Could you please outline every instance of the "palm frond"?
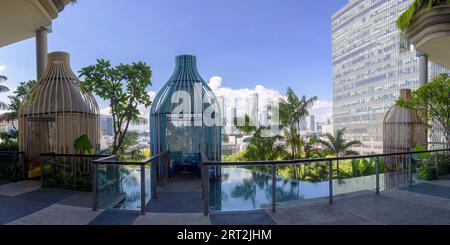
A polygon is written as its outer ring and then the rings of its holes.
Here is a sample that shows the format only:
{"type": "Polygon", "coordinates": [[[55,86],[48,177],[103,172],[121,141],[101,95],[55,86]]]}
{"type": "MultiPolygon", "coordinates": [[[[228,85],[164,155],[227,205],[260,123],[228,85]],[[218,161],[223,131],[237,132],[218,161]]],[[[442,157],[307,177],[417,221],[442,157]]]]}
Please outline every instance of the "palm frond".
{"type": "Polygon", "coordinates": [[[316,141],[318,142],[317,143],[321,144],[327,148],[328,150],[333,151],[334,151],[334,147],[329,141],[325,141],[320,139],[316,141]]]}
{"type": "Polygon", "coordinates": [[[8,107],[5,103],[0,101],[0,110],[7,110],[8,107]]]}
{"type": "Polygon", "coordinates": [[[344,153],[344,155],[358,155],[360,154],[356,151],[352,150],[345,150],[344,153]]]}
{"type": "Polygon", "coordinates": [[[0,92],[8,92],[11,90],[9,88],[3,85],[0,85],[0,92]]]}
{"type": "MultiPolygon", "coordinates": [[[[6,112],[0,115],[0,122],[9,122],[13,121],[18,118],[18,114],[15,112],[6,112]]],[[[1,108],[1,101],[0,103],[0,110],[1,108]]]]}
{"type": "Polygon", "coordinates": [[[147,124],[148,123],[148,119],[147,119],[143,117],[136,117],[138,118],[134,118],[131,120],[131,124],[136,126],[143,125],[147,124]]]}
{"type": "Polygon", "coordinates": [[[362,142],[358,140],[355,140],[347,142],[344,144],[344,148],[348,148],[356,146],[361,146],[362,144],[362,142]]]}

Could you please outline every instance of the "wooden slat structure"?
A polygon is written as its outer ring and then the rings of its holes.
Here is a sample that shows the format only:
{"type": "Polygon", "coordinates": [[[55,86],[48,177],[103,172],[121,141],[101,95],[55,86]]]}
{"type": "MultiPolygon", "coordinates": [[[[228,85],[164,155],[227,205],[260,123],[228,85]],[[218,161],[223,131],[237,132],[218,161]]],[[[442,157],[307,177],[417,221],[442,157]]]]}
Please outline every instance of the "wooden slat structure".
{"type": "Polygon", "coordinates": [[[25,152],[30,162],[30,169],[40,166],[40,154],[45,153],[52,152],[60,154],[73,154],[77,153],[73,147],[74,140],[79,137],[85,134],[89,137],[93,146],[97,151],[99,148],[99,109],[95,98],[89,93],[81,88],[80,83],[77,77],[72,71],[70,67],[69,54],[64,52],[53,52],[48,55],[48,63],[46,71],[44,75],[30,91],[22,103],[19,114],[19,150],[25,152]]]}
{"type": "MultiPolygon", "coordinates": [[[[416,110],[393,105],[386,113],[384,118],[383,137],[383,150],[385,154],[389,153],[406,152],[410,151],[412,147],[418,144],[425,145],[427,142],[427,126],[424,120],[419,115],[416,110]]],[[[403,159],[397,159],[400,157],[398,156],[386,158],[386,165],[392,169],[395,169],[397,164],[401,163],[403,159]]],[[[400,89],[400,95],[405,101],[409,101],[411,98],[411,89],[400,89]]]]}

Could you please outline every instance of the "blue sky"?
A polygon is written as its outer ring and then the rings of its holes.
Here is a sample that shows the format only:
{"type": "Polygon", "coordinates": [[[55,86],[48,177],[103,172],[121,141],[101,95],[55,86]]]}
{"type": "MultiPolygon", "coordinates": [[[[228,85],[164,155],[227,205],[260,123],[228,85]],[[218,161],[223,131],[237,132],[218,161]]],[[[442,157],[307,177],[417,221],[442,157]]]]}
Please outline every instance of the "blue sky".
{"type": "MultiPolygon", "coordinates": [[[[200,73],[206,80],[215,75],[223,77],[222,86],[233,88],[254,88],[257,84],[285,93],[286,87],[291,86],[298,95],[316,96],[325,101],[332,100],[331,32],[331,15],[344,5],[347,0],[153,0],[78,0],[77,4],[68,7],[53,24],[53,32],[49,36],[49,51],[66,51],[71,53],[71,61],[74,72],[79,71],[81,67],[93,64],[98,57],[108,59],[115,64],[143,60],[151,66],[153,73],[152,81],[153,85],[149,90],[158,91],[170,76],[173,70],[175,56],[181,54],[193,54],[197,56],[200,73]]],[[[10,78],[6,84],[13,90],[20,81],[35,79],[35,53],[34,38],[0,48],[0,72],[10,78]]],[[[100,102],[101,108],[106,104],[100,102]]]]}

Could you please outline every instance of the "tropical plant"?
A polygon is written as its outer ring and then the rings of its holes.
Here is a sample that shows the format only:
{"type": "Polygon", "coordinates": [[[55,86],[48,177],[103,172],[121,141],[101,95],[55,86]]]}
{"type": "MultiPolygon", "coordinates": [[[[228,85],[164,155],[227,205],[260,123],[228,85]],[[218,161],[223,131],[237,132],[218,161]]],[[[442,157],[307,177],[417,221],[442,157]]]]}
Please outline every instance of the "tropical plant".
{"type": "Polygon", "coordinates": [[[18,133],[17,131],[8,131],[6,132],[0,132],[0,151],[17,151],[18,149],[18,145],[17,141],[18,133]]]}
{"type": "Polygon", "coordinates": [[[36,84],[36,80],[31,80],[29,81],[20,83],[14,92],[14,95],[7,97],[10,99],[10,103],[8,105],[7,104],[5,109],[9,110],[1,115],[0,116],[0,122],[12,123],[11,124],[13,131],[18,131],[14,125],[14,121],[18,119],[19,112],[21,103],[32,87],[36,84]]]}
{"type": "Polygon", "coordinates": [[[236,125],[237,129],[247,134],[250,134],[251,136],[243,140],[249,144],[245,150],[244,157],[248,160],[275,160],[279,158],[284,152],[284,148],[280,145],[276,144],[280,137],[281,136],[265,137],[263,136],[262,131],[268,128],[262,126],[258,127],[251,125],[255,125],[251,120],[249,116],[245,115],[244,119],[245,123],[243,126],[236,125]]]}
{"type": "MultiPolygon", "coordinates": [[[[9,88],[7,86],[0,84],[0,93],[7,92],[9,91],[9,88]]],[[[0,101],[0,110],[5,110],[7,109],[7,105],[4,102],[0,101]]],[[[5,82],[7,79],[7,77],[2,75],[0,75],[0,83],[5,82]]]]}
{"type": "Polygon", "coordinates": [[[291,154],[291,158],[294,159],[300,155],[301,149],[301,137],[298,133],[300,126],[301,121],[305,119],[305,117],[309,116],[309,109],[313,106],[317,99],[317,97],[314,97],[307,99],[306,96],[302,96],[302,98],[299,98],[292,89],[288,87],[286,97],[286,99],[282,98],[279,104],[279,111],[281,123],[283,127],[285,127],[284,133],[283,133],[286,139],[286,143],[290,146],[291,154]]]}
{"type": "Polygon", "coordinates": [[[450,0],[415,0],[403,14],[398,17],[397,22],[397,27],[402,31],[403,31],[410,26],[415,15],[421,10],[427,7],[430,11],[433,7],[446,3],[450,3],[450,0]]]}
{"type": "Polygon", "coordinates": [[[85,154],[86,153],[93,153],[93,147],[89,138],[86,134],[84,134],[76,139],[73,144],[73,147],[78,151],[85,154]]]}
{"type": "Polygon", "coordinates": [[[397,100],[397,105],[408,108],[415,109],[424,118],[428,118],[427,123],[436,123],[444,129],[444,135],[448,146],[450,143],[450,76],[447,74],[441,74],[416,90],[412,92],[411,99],[412,100],[406,101],[402,98],[397,100]]]}
{"type": "Polygon", "coordinates": [[[113,68],[108,60],[99,59],[97,64],[82,68],[80,72],[80,78],[83,76],[84,80],[81,84],[83,88],[98,95],[101,98],[109,102],[109,106],[111,110],[113,121],[114,139],[112,147],[112,154],[117,154],[122,148],[130,123],[135,122],[140,120],[138,106],[142,104],[147,108],[151,105],[150,97],[146,91],[146,88],[151,85],[151,77],[152,73],[150,68],[146,63],[140,62],[129,64],[121,64],[113,68]]]}
{"type": "MultiPolygon", "coordinates": [[[[325,134],[326,140],[318,139],[318,143],[322,144],[329,152],[337,157],[341,157],[347,155],[357,155],[359,154],[355,151],[354,151],[349,148],[362,145],[362,143],[361,142],[357,140],[347,141],[344,137],[346,129],[345,128],[338,130],[334,137],[333,135],[329,133],[325,134]]],[[[337,174],[339,177],[339,161],[335,161],[337,162],[336,169],[337,174]]]]}
{"type": "Polygon", "coordinates": [[[424,162],[419,165],[418,178],[422,180],[433,180],[437,179],[436,170],[436,169],[433,163],[426,161],[428,162],[424,162]]]}

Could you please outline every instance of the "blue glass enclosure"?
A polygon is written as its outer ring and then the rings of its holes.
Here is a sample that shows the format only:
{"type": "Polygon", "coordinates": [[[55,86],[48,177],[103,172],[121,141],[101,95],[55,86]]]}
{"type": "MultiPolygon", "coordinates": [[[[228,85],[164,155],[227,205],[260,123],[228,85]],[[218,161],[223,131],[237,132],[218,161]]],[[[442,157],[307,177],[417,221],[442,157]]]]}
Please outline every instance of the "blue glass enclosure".
{"type": "MultiPolygon", "coordinates": [[[[200,75],[196,66],[196,57],[191,55],[182,55],[176,57],[175,71],[169,80],[158,93],[152,104],[150,114],[150,122],[151,154],[153,155],[170,150],[170,165],[167,173],[162,173],[162,166],[157,166],[157,170],[159,177],[169,175],[170,176],[176,171],[199,171],[199,153],[202,152],[210,160],[220,160],[221,156],[221,116],[220,107],[214,93],[200,75]]],[[[220,175],[220,168],[213,171],[216,175],[220,175]]]]}

